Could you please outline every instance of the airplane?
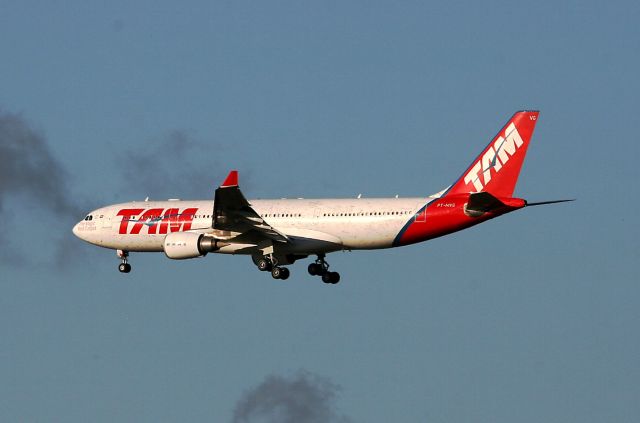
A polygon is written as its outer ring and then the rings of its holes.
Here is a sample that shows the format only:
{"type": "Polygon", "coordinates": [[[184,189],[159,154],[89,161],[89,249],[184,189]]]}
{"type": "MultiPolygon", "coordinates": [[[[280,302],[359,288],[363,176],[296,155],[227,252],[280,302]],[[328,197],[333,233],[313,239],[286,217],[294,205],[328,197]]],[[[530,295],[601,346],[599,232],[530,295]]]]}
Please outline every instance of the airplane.
{"type": "Polygon", "coordinates": [[[338,284],[341,274],[330,270],[325,256],[330,252],[392,248],[429,240],[462,230],[510,212],[529,206],[557,203],[574,200],[558,200],[533,203],[512,196],[538,118],[539,111],[517,111],[454,183],[436,194],[409,198],[295,199],[261,200],[247,200],[239,187],[238,171],[233,169],[215,191],[213,200],[183,201],[172,199],[165,201],[137,201],[106,206],[92,211],[73,227],[73,233],[86,242],[116,251],[120,260],[119,271],[127,274],[132,270],[128,258],[130,252],[163,252],[168,258],[178,260],[204,257],[209,253],[249,255],[260,271],[269,272],[274,279],[286,280],[291,274],[287,266],[315,254],[317,258],[308,265],[308,274],[320,277],[325,284],[338,284]]]}

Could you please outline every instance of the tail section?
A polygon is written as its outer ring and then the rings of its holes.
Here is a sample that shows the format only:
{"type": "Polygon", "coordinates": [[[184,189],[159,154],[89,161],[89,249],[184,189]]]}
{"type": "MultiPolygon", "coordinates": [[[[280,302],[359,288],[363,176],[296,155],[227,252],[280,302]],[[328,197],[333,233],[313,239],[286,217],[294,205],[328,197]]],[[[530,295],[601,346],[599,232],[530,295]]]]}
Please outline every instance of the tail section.
{"type": "Polygon", "coordinates": [[[513,198],[512,195],[539,115],[539,111],[521,111],[514,114],[511,118],[456,182],[448,189],[431,197],[425,205],[416,212],[395,237],[392,246],[406,245],[435,238],[455,232],[525,207],[564,202],[574,200],[559,200],[536,202],[531,203],[521,198],[513,198]]]}
{"type": "Polygon", "coordinates": [[[539,115],[539,111],[518,111],[511,118],[486,147],[457,181],[445,192],[443,196],[479,192],[487,192],[497,197],[511,197],[513,192],[539,115]]]}

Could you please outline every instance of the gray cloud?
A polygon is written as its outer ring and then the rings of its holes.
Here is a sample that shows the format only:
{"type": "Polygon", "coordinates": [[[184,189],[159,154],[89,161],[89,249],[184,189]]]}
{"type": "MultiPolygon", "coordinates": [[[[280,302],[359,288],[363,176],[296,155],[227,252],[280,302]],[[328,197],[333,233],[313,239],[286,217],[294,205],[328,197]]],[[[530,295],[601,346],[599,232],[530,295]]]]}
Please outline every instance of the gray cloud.
{"type": "MultiPolygon", "coordinates": [[[[26,212],[32,225],[43,225],[38,230],[43,234],[51,234],[51,226],[46,226],[41,219],[33,216],[54,216],[56,225],[61,230],[54,232],[57,238],[53,249],[57,256],[68,255],[74,245],[71,241],[70,225],[81,217],[84,208],[78,204],[77,198],[70,194],[69,177],[63,165],[54,155],[50,149],[45,137],[31,126],[21,115],[0,110],[0,215],[5,223],[2,228],[10,228],[26,219],[16,219],[15,215],[24,216],[26,212]],[[27,212],[26,202],[31,204],[33,212],[27,212]],[[23,205],[19,207],[8,207],[9,202],[23,205]]],[[[0,253],[0,261],[15,264],[25,264],[30,256],[20,250],[19,237],[4,229],[2,235],[7,246],[0,253]]]]}
{"type": "Polygon", "coordinates": [[[213,196],[214,183],[224,177],[225,171],[216,166],[216,159],[206,146],[195,140],[186,130],[172,130],[163,136],[146,143],[138,149],[133,149],[119,155],[117,159],[127,186],[127,191],[133,195],[143,195],[158,199],[170,197],[189,198],[203,198],[204,193],[209,193],[213,196]]]}
{"type": "Polygon", "coordinates": [[[4,209],[9,196],[14,196],[30,200],[35,200],[41,206],[58,214],[77,217],[81,213],[80,209],[69,194],[68,185],[68,176],[62,164],[54,157],[43,135],[32,128],[21,115],[0,111],[0,211],[4,209]]]}
{"type": "Polygon", "coordinates": [[[246,392],[236,405],[231,423],[347,423],[352,421],[348,417],[339,414],[335,409],[334,402],[339,392],[340,388],[328,379],[312,374],[306,371],[301,371],[290,377],[285,377],[274,375],[267,376],[264,381],[254,388],[246,392]]]}

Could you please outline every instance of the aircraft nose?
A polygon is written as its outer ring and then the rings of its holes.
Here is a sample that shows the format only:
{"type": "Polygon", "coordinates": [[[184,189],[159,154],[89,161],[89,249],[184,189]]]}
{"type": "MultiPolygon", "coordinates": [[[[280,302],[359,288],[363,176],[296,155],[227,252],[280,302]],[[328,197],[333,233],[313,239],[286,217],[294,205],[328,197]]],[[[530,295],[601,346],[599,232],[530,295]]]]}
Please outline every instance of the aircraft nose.
{"type": "Polygon", "coordinates": [[[75,236],[79,238],[82,238],[80,234],[79,228],[80,224],[80,222],[73,227],[72,231],[75,236]]]}

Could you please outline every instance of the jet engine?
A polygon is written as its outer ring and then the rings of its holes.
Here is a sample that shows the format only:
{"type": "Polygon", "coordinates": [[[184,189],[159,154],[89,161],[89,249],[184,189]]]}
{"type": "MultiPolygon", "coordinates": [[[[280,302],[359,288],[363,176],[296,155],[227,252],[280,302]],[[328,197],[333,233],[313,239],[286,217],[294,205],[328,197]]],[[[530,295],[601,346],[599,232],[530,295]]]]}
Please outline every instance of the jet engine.
{"type": "Polygon", "coordinates": [[[191,232],[175,232],[166,235],[163,246],[165,254],[169,258],[178,260],[183,259],[195,258],[204,256],[208,253],[219,249],[218,242],[215,238],[207,237],[204,234],[191,232]]]}

